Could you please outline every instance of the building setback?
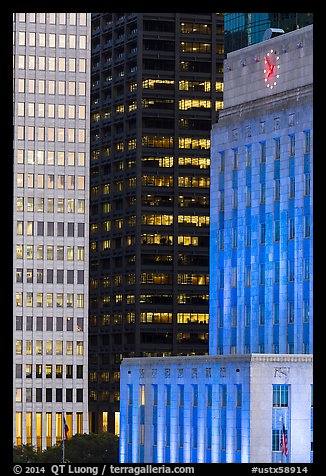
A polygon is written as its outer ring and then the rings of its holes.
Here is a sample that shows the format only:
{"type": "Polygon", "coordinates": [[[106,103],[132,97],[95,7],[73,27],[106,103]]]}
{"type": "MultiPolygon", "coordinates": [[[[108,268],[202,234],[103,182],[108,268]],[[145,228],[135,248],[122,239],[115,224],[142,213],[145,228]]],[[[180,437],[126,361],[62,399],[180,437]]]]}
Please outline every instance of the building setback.
{"type": "Polygon", "coordinates": [[[312,446],[312,268],[313,214],[312,191],[312,60],[313,26],[308,26],[228,54],[224,64],[224,108],[211,134],[210,317],[209,326],[209,356],[138,359],[124,359],[121,366],[121,403],[120,462],[256,462],[311,462],[313,457],[312,446]],[[281,448],[283,424],[287,445],[287,452],[281,448]]]}
{"type": "Polygon", "coordinates": [[[91,170],[90,213],[90,281],[89,378],[91,430],[119,432],[119,396],[120,364],[122,357],[133,357],[208,354],[208,290],[209,240],[210,130],[222,106],[223,36],[223,15],[214,13],[93,13],[92,18],[91,170]]]}
{"type": "Polygon", "coordinates": [[[14,13],[13,23],[14,37],[14,143],[13,266],[13,333],[14,337],[13,356],[14,369],[13,440],[15,445],[30,444],[41,450],[62,441],[63,410],[69,429],[68,436],[78,433],[88,432],[88,334],[89,160],[90,42],[90,13],[14,13]]]}

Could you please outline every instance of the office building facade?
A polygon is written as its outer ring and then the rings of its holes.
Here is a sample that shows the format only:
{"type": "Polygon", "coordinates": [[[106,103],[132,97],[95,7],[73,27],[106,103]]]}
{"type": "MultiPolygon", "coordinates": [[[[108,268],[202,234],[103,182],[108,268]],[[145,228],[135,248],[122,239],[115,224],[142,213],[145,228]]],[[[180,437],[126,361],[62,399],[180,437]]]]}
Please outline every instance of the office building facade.
{"type": "Polygon", "coordinates": [[[313,457],[312,290],[313,228],[312,176],[313,172],[312,63],[313,26],[303,28],[228,54],[224,64],[224,108],[211,133],[210,311],[209,334],[209,356],[138,359],[124,359],[121,366],[121,411],[120,462],[254,462],[258,463],[311,462],[313,457]]]}
{"type": "Polygon", "coordinates": [[[88,431],[88,280],[89,240],[89,113],[90,91],[89,84],[90,62],[90,13],[15,13],[13,21],[14,53],[14,126],[13,255],[13,334],[14,338],[13,355],[14,391],[13,440],[15,445],[33,444],[39,451],[63,441],[63,411],[69,428],[68,436],[88,431]]]}
{"type": "Polygon", "coordinates": [[[92,20],[91,173],[90,212],[90,307],[89,350],[91,431],[119,432],[119,402],[120,362],[123,357],[133,357],[208,354],[208,310],[210,130],[222,106],[223,36],[223,15],[214,13],[93,13],[92,20]]]}

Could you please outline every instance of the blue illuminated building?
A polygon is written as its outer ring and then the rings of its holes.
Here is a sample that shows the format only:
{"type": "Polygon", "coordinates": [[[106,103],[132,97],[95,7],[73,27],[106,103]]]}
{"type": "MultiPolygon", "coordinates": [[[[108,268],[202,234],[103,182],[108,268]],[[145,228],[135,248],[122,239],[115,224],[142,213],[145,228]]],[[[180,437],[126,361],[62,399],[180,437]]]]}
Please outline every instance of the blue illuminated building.
{"type": "Polygon", "coordinates": [[[313,248],[312,157],[313,153],[312,106],[312,25],[227,54],[224,67],[224,107],[211,133],[210,319],[209,352],[208,356],[124,359],[121,366],[120,383],[120,462],[188,463],[205,462],[229,463],[310,462],[313,457],[312,351],[312,268],[313,248]],[[284,423],[289,452],[285,455],[280,445],[284,423]]]}
{"type": "Polygon", "coordinates": [[[312,26],[261,43],[256,47],[249,47],[227,55],[225,78],[225,108],[212,131],[211,154],[210,305],[210,354],[267,353],[312,353],[312,239],[313,231],[312,196],[312,56],[308,54],[313,42],[303,32],[312,32],[312,26]],[[264,56],[273,50],[270,56],[275,63],[275,71],[270,81],[264,82],[264,56]]]}

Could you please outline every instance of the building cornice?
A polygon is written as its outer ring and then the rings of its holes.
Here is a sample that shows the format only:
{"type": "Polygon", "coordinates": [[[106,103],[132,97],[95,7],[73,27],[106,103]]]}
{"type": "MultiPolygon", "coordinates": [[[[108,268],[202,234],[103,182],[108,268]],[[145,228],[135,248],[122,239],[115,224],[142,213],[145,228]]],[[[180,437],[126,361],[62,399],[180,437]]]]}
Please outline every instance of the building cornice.
{"type": "Polygon", "coordinates": [[[235,117],[237,122],[246,120],[262,115],[262,110],[270,114],[277,111],[287,109],[295,105],[304,104],[309,102],[313,103],[313,84],[303,86],[284,92],[261,98],[243,103],[227,108],[221,110],[218,123],[214,124],[212,128],[223,126],[224,121],[232,122],[232,117],[235,117]]]}
{"type": "Polygon", "coordinates": [[[138,366],[145,367],[156,365],[166,365],[167,367],[173,365],[195,365],[209,363],[211,364],[216,363],[226,364],[227,363],[237,363],[246,362],[250,363],[267,362],[274,362],[278,363],[282,362],[287,363],[313,363],[313,354],[256,354],[219,355],[199,356],[171,356],[167,358],[161,357],[126,358],[123,359],[122,366],[138,366]]]}

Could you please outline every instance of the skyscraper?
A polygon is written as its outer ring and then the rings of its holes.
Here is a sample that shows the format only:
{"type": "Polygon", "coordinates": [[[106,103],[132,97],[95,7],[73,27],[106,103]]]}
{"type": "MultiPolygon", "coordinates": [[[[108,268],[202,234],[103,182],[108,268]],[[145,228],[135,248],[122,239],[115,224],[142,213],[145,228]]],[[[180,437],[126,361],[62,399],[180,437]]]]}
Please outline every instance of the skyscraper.
{"type": "Polygon", "coordinates": [[[14,36],[14,119],[13,270],[14,398],[14,445],[31,444],[40,450],[53,445],[62,440],[63,430],[63,410],[69,429],[68,435],[88,431],[88,321],[89,149],[89,127],[90,13],[15,13],[13,18],[14,36]]]}
{"type": "Polygon", "coordinates": [[[92,20],[91,174],[90,243],[90,345],[89,355],[91,431],[108,430],[118,432],[120,362],[123,357],[204,354],[208,352],[208,298],[210,150],[210,129],[222,107],[223,13],[93,13],[92,20]]]}

